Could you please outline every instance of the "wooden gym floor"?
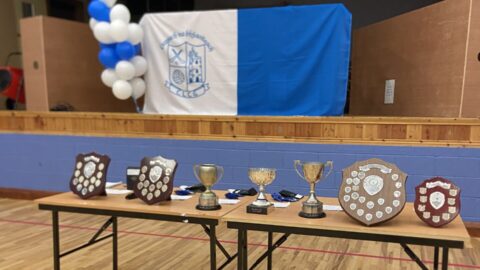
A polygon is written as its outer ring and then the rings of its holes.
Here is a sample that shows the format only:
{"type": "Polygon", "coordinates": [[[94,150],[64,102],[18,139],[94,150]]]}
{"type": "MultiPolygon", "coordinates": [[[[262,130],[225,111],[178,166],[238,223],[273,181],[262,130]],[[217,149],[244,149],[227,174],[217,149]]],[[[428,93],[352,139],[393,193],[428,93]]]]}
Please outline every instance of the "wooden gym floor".
{"type": "MultiPolygon", "coordinates": [[[[121,218],[119,222],[119,269],[209,269],[209,257],[208,238],[199,225],[183,224],[121,218]]],[[[398,244],[394,244],[300,236],[293,235],[281,247],[275,251],[273,263],[274,269],[417,269],[417,265],[409,259],[398,244]]],[[[47,211],[39,211],[32,201],[0,199],[0,269],[52,269],[51,214],[47,211]]],[[[84,215],[60,213],[61,232],[61,250],[69,249],[83,243],[91,237],[106,218],[84,215]]],[[[63,269],[111,269],[111,241],[106,240],[93,246],[62,258],[61,265],[63,269]]],[[[480,269],[480,238],[472,238],[473,249],[458,250],[452,249],[450,253],[450,269],[480,269]]],[[[249,262],[251,263],[266,250],[266,233],[249,233],[249,262]]],[[[218,228],[218,238],[232,255],[236,250],[236,231],[227,229],[224,225],[218,228]]],[[[433,258],[433,248],[424,248],[414,246],[410,247],[428,264],[433,258]]],[[[225,259],[219,250],[217,256],[219,266],[225,259]]],[[[236,269],[235,261],[226,269],[236,269]]],[[[266,269],[265,262],[256,269],[266,269]]]]}

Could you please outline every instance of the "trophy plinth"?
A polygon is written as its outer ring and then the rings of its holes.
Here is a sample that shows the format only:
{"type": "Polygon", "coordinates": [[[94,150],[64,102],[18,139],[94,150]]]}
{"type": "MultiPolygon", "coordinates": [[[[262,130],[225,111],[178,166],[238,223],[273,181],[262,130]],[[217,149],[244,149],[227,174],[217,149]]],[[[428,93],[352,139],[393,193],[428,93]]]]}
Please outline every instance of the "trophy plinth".
{"type": "Polygon", "coordinates": [[[194,173],[197,179],[205,186],[206,190],[200,194],[199,198],[199,202],[196,207],[196,209],[205,211],[209,211],[221,209],[218,199],[217,195],[212,191],[212,187],[218,180],[222,178],[223,174],[223,167],[212,164],[204,164],[200,165],[194,165],[194,173]]]}
{"type": "Polygon", "coordinates": [[[212,210],[216,210],[221,209],[221,207],[218,202],[218,198],[216,194],[210,190],[210,192],[205,191],[201,194],[200,194],[198,206],[197,204],[196,209],[201,210],[207,211],[212,210]]]}
{"type": "Polygon", "coordinates": [[[247,206],[247,213],[257,214],[261,214],[266,215],[272,212],[274,208],[272,203],[270,203],[267,199],[265,191],[265,186],[273,182],[276,176],[276,169],[260,168],[250,168],[249,171],[249,177],[253,183],[259,185],[259,193],[256,200],[251,204],[247,206]]]}
{"type": "Polygon", "coordinates": [[[326,216],[325,212],[323,210],[323,203],[317,200],[316,202],[309,202],[307,201],[303,202],[302,206],[302,210],[303,211],[299,212],[299,216],[306,218],[322,218],[326,216]]]}
{"type": "Polygon", "coordinates": [[[317,199],[315,192],[315,186],[323,177],[323,172],[326,166],[330,166],[330,169],[325,178],[330,174],[333,168],[333,164],[330,160],[326,163],[314,162],[303,162],[296,160],[294,163],[295,170],[300,177],[305,180],[310,184],[310,193],[307,200],[302,203],[302,209],[298,216],[306,218],[322,218],[327,216],[323,210],[323,203],[317,199]],[[302,166],[303,176],[298,169],[298,165],[302,166]]]}

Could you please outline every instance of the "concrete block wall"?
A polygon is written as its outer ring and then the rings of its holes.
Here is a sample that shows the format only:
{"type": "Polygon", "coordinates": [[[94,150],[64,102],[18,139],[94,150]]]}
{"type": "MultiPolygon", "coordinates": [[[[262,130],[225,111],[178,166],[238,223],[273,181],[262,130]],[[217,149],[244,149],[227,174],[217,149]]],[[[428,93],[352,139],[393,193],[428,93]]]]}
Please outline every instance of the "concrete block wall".
{"type": "Polygon", "coordinates": [[[286,189],[306,194],[309,185],[298,177],[293,168],[293,160],[298,159],[308,161],[323,161],[332,160],[334,164],[334,172],[317,186],[318,195],[323,196],[336,197],[341,181],[341,170],[356,161],[376,157],[395,164],[409,175],[407,182],[407,194],[410,201],[414,198],[414,187],[425,179],[435,176],[445,177],[455,182],[462,190],[462,217],[467,221],[480,221],[480,180],[480,149],[472,148],[386,146],[280,143],[240,142],[184,140],[66,136],[26,135],[18,134],[0,134],[0,187],[22,188],[55,191],[67,191],[69,179],[73,169],[75,155],[92,151],[110,155],[112,160],[108,173],[108,181],[125,181],[125,171],[127,166],[138,166],[142,157],[159,155],[175,159],[180,163],[175,180],[175,185],[196,184],[192,169],[193,165],[199,163],[215,163],[224,167],[226,176],[214,187],[218,189],[237,188],[249,188],[253,185],[248,178],[247,172],[249,167],[272,167],[277,169],[277,179],[267,189],[271,192],[286,189]]]}

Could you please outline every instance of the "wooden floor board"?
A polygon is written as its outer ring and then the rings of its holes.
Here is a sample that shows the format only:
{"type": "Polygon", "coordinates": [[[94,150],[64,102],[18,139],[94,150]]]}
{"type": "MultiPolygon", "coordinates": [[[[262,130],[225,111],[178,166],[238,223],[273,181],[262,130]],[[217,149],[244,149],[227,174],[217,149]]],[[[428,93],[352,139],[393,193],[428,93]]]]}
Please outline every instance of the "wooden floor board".
{"type": "MultiPolygon", "coordinates": [[[[162,222],[119,218],[119,269],[209,269],[209,244],[207,236],[199,225],[162,222]]],[[[399,245],[373,242],[292,235],[281,247],[274,252],[274,269],[408,269],[419,269],[403,252],[399,245]]],[[[51,217],[49,212],[37,210],[36,205],[30,201],[4,199],[0,199],[0,269],[28,269],[43,270],[52,269],[51,217]]],[[[61,233],[61,249],[65,250],[79,245],[88,240],[108,217],[60,213],[61,233]]],[[[111,269],[111,241],[107,240],[61,259],[62,269],[98,270],[111,269]]],[[[451,250],[450,255],[451,269],[480,269],[480,239],[475,238],[472,242],[474,248],[462,250],[451,250]]],[[[266,250],[266,233],[254,233],[249,233],[249,263],[251,263],[266,250]]],[[[236,253],[236,231],[228,229],[223,225],[218,228],[218,237],[230,254],[236,253]]],[[[426,262],[433,261],[433,249],[414,246],[410,247],[426,262]]],[[[217,256],[219,265],[225,260],[219,250],[217,256]]],[[[265,261],[256,269],[266,269],[265,261]]],[[[234,263],[225,269],[237,269],[234,263]]],[[[275,234],[275,239],[279,238],[281,234],[275,234]]]]}

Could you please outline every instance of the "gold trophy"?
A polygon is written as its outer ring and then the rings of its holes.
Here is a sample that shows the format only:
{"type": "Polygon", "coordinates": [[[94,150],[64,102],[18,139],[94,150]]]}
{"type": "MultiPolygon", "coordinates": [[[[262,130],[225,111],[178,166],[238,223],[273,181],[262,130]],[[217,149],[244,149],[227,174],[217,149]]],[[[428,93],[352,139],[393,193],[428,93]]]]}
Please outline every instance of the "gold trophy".
{"type": "Polygon", "coordinates": [[[326,163],[316,162],[302,162],[298,160],[294,160],[294,167],[298,175],[305,180],[310,184],[310,192],[308,198],[303,202],[302,207],[302,211],[298,214],[302,217],[307,218],[322,218],[326,216],[323,210],[323,203],[318,200],[315,193],[315,184],[319,182],[322,179],[327,177],[332,172],[333,166],[333,161],[327,161],[326,163]],[[327,174],[323,177],[322,175],[324,170],[327,166],[331,167],[327,174]],[[298,165],[302,165],[303,176],[298,169],[298,165]]]}
{"type": "Polygon", "coordinates": [[[221,208],[220,204],[218,202],[218,198],[216,194],[212,191],[212,187],[218,180],[222,178],[224,172],[223,167],[212,164],[203,164],[199,165],[194,165],[194,173],[197,179],[205,186],[206,190],[200,194],[199,201],[198,205],[195,207],[199,210],[217,210],[221,208]]]}
{"type": "Polygon", "coordinates": [[[249,177],[253,183],[259,185],[259,192],[256,200],[251,204],[247,206],[247,213],[261,214],[265,215],[269,213],[273,210],[273,204],[268,201],[265,192],[265,186],[272,183],[276,176],[276,170],[267,168],[249,168],[249,177]]]}

